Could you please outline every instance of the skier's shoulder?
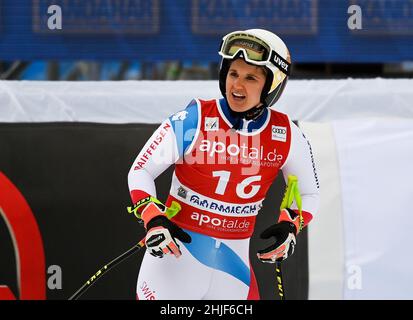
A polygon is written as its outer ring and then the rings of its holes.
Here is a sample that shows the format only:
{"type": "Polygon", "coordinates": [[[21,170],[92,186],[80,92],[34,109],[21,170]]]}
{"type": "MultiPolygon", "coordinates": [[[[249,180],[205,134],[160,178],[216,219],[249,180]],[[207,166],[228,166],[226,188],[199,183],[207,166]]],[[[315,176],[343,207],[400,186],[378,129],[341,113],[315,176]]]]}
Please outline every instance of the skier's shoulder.
{"type": "Polygon", "coordinates": [[[294,122],[293,122],[287,114],[279,111],[272,108],[268,108],[269,112],[270,110],[271,117],[271,121],[273,124],[277,124],[283,126],[287,126],[291,128],[295,126],[294,122]]]}
{"type": "Polygon", "coordinates": [[[272,118],[276,120],[281,120],[286,122],[290,122],[290,119],[288,115],[284,113],[279,111],[272,108],[268,108],[269,111],[271,115],[271,119],[272,118]]]}
{"type": "Polygon", "coordinates": [[[187,105],[184,109],[179,110],[170,117],[171,122],[176,121],[183,121],[186,123],[196,124],[198,121],[200,115],[201,117],[201,111],[205,112],[209,109],[215,109],[217,106],[217,100],[215,99],[206,100],[198,98],[193,98],[187,105]]]}
{"type": "Polygon", "coordinates": [[[178,130],[183,130],[184,133],[188,130],[197,128],[200,111],[200,104],[199,99],[192,99],[187,105],[187,106],[181,109],[170,116],[169,119],[173,127],[175,132],[178,130]]]}
{"type": "Polygon", "coordinates": [[[182,121],[192,116],[192,115],[197,113],[198,111],[196,99],[194,99],[190,101],[190,102],[185,108],[181,109],[170,116],[170,120],[173,121],[182,121]]]}
{"type": "Polygon", "coordinates": [[[288,114],[279,111],[271,108],[269,108],[271,114],[271,118],[272,130],[288,130],[288,127],[291,134],[291,141],[294,140],[294,141],[299,140],[305,140],[306,138],[304,134],[295,121],[292,120],[288,114]]]}
{"type": "Polygon", "coordinates": [[[217,99],[209,99],[193,98],[189,103],[186,108],[187,109],[192,110],[200,108],[216,107],[218,102],[217,103],[217,99]]]}

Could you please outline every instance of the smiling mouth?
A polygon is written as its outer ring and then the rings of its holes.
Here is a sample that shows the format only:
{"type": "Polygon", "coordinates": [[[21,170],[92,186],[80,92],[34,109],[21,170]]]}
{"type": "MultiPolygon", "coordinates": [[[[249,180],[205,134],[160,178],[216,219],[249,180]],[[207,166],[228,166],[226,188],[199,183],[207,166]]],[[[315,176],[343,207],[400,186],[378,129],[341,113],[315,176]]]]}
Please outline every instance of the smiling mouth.
{"type": "Polygon", "coordinates": [[[236,93],[233,92],[231,93],[234,100],[237,101],[241,101],[245,99],[246,97],[243,95],[236,93]]]}

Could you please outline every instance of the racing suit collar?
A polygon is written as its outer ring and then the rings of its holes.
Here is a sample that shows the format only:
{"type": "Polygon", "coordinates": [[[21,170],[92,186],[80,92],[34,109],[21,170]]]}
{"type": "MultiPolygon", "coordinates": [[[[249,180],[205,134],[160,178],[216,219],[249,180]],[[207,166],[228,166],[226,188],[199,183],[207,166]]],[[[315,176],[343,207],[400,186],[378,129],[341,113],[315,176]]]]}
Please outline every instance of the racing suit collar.
{"type": "Polygon", "coordinates": [[[245,122],[249,122],[247,126],[247,131],[250,132],[257,130],[263,126],[267,117],[268,109],[264,106],[262,111],[258,112],[255,118],[251,119],[245,119],[244,114],[232,111],[227,102],[225,98],[219,100],[223,112],[225,116],[232,125],[233,129],[240,130],[243,126],[245,122]]]}

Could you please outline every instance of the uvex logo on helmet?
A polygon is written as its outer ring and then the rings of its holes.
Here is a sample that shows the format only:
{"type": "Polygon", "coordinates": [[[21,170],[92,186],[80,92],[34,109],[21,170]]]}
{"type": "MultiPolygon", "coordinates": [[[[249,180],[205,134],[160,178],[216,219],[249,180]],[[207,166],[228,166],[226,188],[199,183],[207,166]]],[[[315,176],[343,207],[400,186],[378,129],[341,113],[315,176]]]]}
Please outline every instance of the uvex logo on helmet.
{"type": "Polygon", "coordinates": [[[284,70],[287,76],[288,74],[289,76],[289,68],[290,64],[279,55],[278,54],[274,52],[274,56],[273,61],[279,68],[281,71],[284,70]]]}

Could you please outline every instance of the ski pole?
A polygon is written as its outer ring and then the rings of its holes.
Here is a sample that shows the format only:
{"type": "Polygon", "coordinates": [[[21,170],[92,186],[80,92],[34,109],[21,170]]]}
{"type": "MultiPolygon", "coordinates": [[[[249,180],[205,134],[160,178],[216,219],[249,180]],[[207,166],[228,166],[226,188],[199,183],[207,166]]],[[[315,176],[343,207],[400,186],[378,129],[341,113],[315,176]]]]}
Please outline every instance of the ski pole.
{"type": "Polygon", "coordinates": [[[284,286],[283,282],[283,278],[281,266],[281,262],[280,261],[276,261],[276,276],[277,280],[278,294],[280,298],[280,300],[285,300],[284,286]]]}
{"type": "MultiPolygon", "coordinates": [[[[115,266],[129,257],[136,252],[138,252],[141,248],[145,246],[145,237],[135,245],[119,256],[111,261],[96,272],[93,276],[89,278],[89,280],[84,283],[82,287],[77,290],[68,300],[76,300],[85,292],[100,278],[107,272],[115,266]]],[[[166,215],[168,219],[172,218],[181,210],[181,206],[176,202],[172,200],[171,207],[166,210],[166,215]]],[[[133,213],[138,208],[128,207],[128,212],[133,213]]]]}
{"type": "MultiPolygon", "coordinates": [[[[302,205],[300,193],[298,187],[298,178],[293,175],[289,175],[286,189],[284,195],[283,199],[280,206],[280,210],[287,208],[291,206],[295,199],[299,212],[300,225],[299,227],[300,231],[304,225],[304,221],[302,215],[302,205]]],[[[278,293],[281,301],[286,299],[283,278],[281,266],[281,261],[276,261],[276,273],[278,293]]]]}
{"type": "Polygon", "coordinates": [[[76,300],[94,284],[96,280],[97,280],[101,277],[112,268],[145,246],[145,236],[139,243],[135,245],[125,252],[105,265],[91,277],[90,277],[88,281],[84,283],[82,287],[75,292],[68,300],[76,300]]]}

